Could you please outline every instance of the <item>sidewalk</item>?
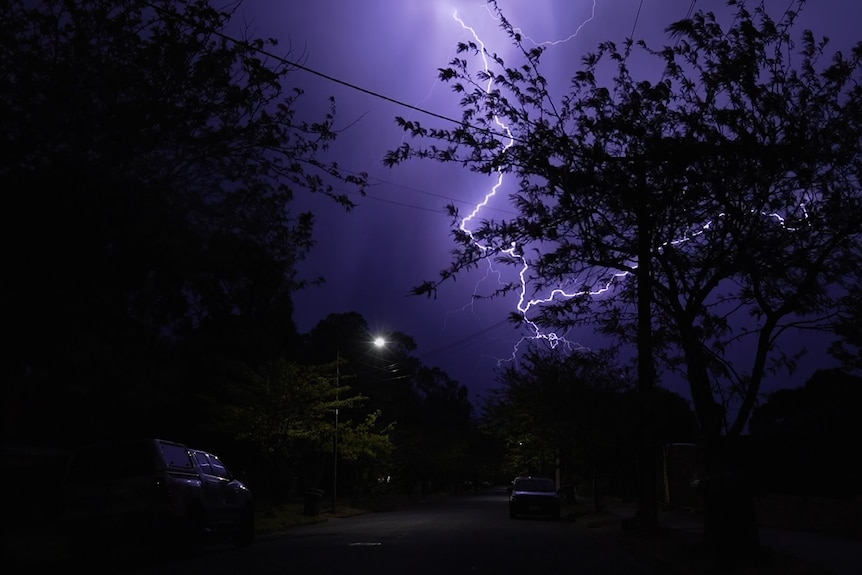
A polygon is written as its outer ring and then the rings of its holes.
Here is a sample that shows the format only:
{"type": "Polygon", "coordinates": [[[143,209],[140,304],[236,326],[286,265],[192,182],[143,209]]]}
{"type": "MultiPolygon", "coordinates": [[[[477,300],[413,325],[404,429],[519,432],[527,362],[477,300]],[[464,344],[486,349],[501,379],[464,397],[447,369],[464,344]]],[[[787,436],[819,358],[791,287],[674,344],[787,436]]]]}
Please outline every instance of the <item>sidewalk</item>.
{"type": "MultiPolygon", "coordinates": [[[[768,573],[782,573],[784,569],[792,568],[794,573],[816,573],[840,575],[859,575],[862,571],[862,541],[851,538],[798,530],[783,529],[761,525],[758,530],[761,547],[768,551],[771,565],[753,566],[741,568],[735,572],[749,574],[768,573]]],[[[656,540],[643,541],[644,545],[636,545],[636,534],[628,537],[622,534],[621,524],[626,520],[635,518],[635,505],[608,500],[603,519],[598,515],[587,515],[580,519],[586,528],[619,529],[621,536],[627,539],[633,550],[650,553],[657,560],[664,559],[673,562],[680,560],[696,560],[698,551],[702,554],[703,550],[697,547],[703,536],[703,518],[693,510],[661,510],[659,514],[659,528],[669,533],[670,545],[663,551],[663,542],[656,540]],[[688,555],[682,548],[689,544],[688,555]],[[662,557],[666,552],[674,555],[662,557]]],[[[692,566],[678,565],[683,573],[692,566]]],[[[716,572],[730,573],[734,572],[725,570],[716,572]]]]}

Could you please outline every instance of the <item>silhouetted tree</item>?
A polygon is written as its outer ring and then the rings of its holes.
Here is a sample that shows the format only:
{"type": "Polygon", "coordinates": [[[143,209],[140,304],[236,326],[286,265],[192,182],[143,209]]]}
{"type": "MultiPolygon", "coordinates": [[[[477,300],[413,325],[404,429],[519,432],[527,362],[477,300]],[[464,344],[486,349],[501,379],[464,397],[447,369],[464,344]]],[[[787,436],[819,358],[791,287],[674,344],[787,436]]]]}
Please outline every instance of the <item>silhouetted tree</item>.
{"type": "Polygon", "coordinates": [[[751,434],[816,434],[833,437],[833,441],[855,443],[862,439],[862,428],[858,423],[858,413],[862,404],[862,377],[856,376],[839,369],[817,370],[802,387],[791,389],[781,389],[771,392],[764,403],[758,406],[753,413],[749,427],[751,434]]]}
{"type": "Polygon", "coordinates": [[[506,440],[508,447],[507,467],[510,475],[535,474],[558,476],[561,481],[590,482],[596,505],[601,506],[599,494],[607,490],[606,483],[610,477],[619,477],[624,469],[630,478],[634,473],[634,453],[631,449],[637,444],[634,405],[626,400],[625,391],[632,385],[624,370],[615,366],[615,358],[610,351],[575,353],[567,357],[533,346],[518,363],[503,370],[499,375],[500,388],[494,390],[483,415],[484,426],[506,440]]]}
{"type": "MultiPolygon", "coordinates": [[[[429,143],[415,147],[407,142],[387,154],[390,167],[415,158],[457,163],[477,172],[511,177],[518,187],[509,197],[518,214],[510,220],[482,220],[467,230],[455,227],[456,253],[451,266],[413,291],[433,296],[439,285],[491,257],[517,268],[516,279],[493,295],[526,289],[558,295],[547,305],[529,307],[530,320],[547,328],[595,326],[600,332],[653,349],[641,352],[640,365],[652,365],[653,353],[663,369],[680,371],[688,384],[702,434],[711,446],[704,460],[712,475],[733,463],[713,456],[712,444],[743,431],[766,374],[794,367],[795,357],[781,346],[783,335],[793,330],[830,330],[846,289],[843,277],[858,270],[862,205],[859,164],[862,121],[862,43],[824,63],[828,43],[804,30],[797,46],[792,35],[797,12],[787,9],[777,21],[770,17],[762,1],[750,12],[744,3],[729,0],[736,14],[730,26],[723,28],[712,13],[700,11],[666,28],[673,42],[657,50],[640,41],[641,55],[664,66],[656,75],[629,64],[636,45],[630,38],[621,49],[608,40],[587,56],[560,98],[541,71],[542,47],[529,48],[493,2],[497,18],[523,58],[515,67],[472,41],[458,44],[458,55],[438,74],[461,97],[462,123],[451,129],[427,127],[414,120],[396,119],[409,136],[429,143]],[[474,73],[466,56],[470,53],[488,63],[474,73]]],[[[645,496],[641,511],[646,528],[655,523],[655,507],[645,496]]],[[[649,413],[643,431],[651,430],[649,413]]]]}
{"type": "MultiPolygon", "coordinates": [[[[674,43],[657,50],[637,44],[665,68],[653,78],[627,65],[636,45],[628,39],[622,49],[607,41],[585,57],[566,94],[557,99],[541,69],[542,48],[524,48],[519,34],[497,10],[500,24],[520,50],[524,62],[513,68],[493,53],[485,53],[491,68],[473,73],[464,54],[481,54],[477,43],[460,43],[458,57],[439,73],[462,98],[463,123],[453,129],[430,128],[402,117],[397,122],[414,138],[442,142],[417,148],[406,143],[386,156],[390,167],[416,157],[460,164],[479,173],[509,175],[519,186],[509,197],[519,214],[510,220],[483,220],[469,232],[454,229],[459,248],[452,265],[435,280],[416,287],[415,294],[434,294],[439,285],[492,256],[523,271],[529,287],[540,294],[560,289],[551,305],[530,307],[531,320],[551,327],[591,325],[628,343],[636,339],[635,302],[640,237],[649,241],[654,348],[662,368],[681,371],[687,380],[703,436],[714,438],[743,430],[765,375],[783,367],[793,369],[794,357],[782,352],[781,336],[794,329],[829,330],[843,291],[842,277],[858,269],[862,193],[859,176],[861,46],[822,63],[828,43],[805,30],[797,47],[791,35],[797,12],[787,10],[779,21],[772,20],[761,3],[751,13],[739,2],[728,2],[737,9],[732,26],[723,29],[712,14],[701,12],[667,27],[674,43]],[[602,83],[606,60],[616,67],[607,85],[602,83]]],[[[520,277],[496,293],[521,289],[520,277]]]]}
{"type": "Polygon", "coordinates": [[[262,365],[278,357],[295,338],[291,293],[306,283],[295,267],[313,245],[313,216],[292,209],[293,196],[301,190],[328,195],[348,209],[352,202],[331,187],[333,181],[363,186],[364,175],[345,174],[320,157],[337,136],[333,101],[318,121],[302,120],[296,110],[303,91],[290,81],[291,66],[262,54],[276,44],[273,40],[230,37],[227,25],[239,1],[220,11],[205,0],[11,0],[0,5],[0,123],[0,179],[12,209],[3,210],[4,326],[12,335],[3,366],[8,393],[4,408],[20,414],[5,434],[29,441],[64,430],[64,438],[128,422],[177,415],[170,407],[206,392],[213,373],[196,369],[227,356],[250,365],[262,365]]]}
{"type": "Polygon", "coordinates": [[[473,407],[469,400],[467,389],[438,368],[421,367],[415,375],[413,388],[417,398],[417,409],[411,414],[403,414],[400,426],[406,430],[405,438],[412,436],[410,440],[404,442],[405,456],[405,468],[413,470],[418,481],[432,489],[449,491],[462,489],[467,481],[473,481],[475,472],[470,448],[475,426],[473,418],[473,407]]]}
{"type": "Polygon", "coordinates": [[[841,361],[843,366],[847,369],[858,373],[862,371],[862,279],[856,274],[847,274],[848,292],[841,307],[841,312],[835,322],[835,331],[837,338],[830,346],[829,350],[832,355],[841,361]]]}
{"type": "Polygon", "coordinates": [[[862,476],[852,455],[862,440],[862,429],[858,422],[858,415],[862,402],[862,379],[839,369],[817,370],[802,388],[780,389],[769,394],[766,400],[754,410],[749,426],[751,438],[751,463],[761,484],[761,489],[769,492],[811,496],[839,496],[850,497],[861,492],[860,483],[862,476]]]}

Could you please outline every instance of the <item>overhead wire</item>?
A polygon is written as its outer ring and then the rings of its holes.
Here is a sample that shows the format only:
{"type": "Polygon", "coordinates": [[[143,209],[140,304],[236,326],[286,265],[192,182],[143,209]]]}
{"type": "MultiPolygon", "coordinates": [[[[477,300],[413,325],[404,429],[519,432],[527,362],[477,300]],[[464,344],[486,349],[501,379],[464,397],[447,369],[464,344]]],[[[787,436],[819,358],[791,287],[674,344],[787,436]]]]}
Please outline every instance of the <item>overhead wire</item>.
{"type": "MultiPolygon", "coordinates": [[[[370,188],[374,188],[378,185],[383,185],[406,190],[412,192],[443,199],[455,203],[473,206],[476,204],[466,200],[432,192],[411,186],[404,185],[374,176],[369,176],[370,188]]],[[[372,199],[386,203],[427,211],[448,215],[447,211],[443,209],[437,209],[411,204],[396,201],[371,195],[366,192],[364,196],[360,193],[355,191],[338,189],[342,193],[359,196],[365,199],[372,199]]],[[[486,206],[486,210],[493,211],[516,216],[517,213],[505,209],[486,206]]],[[[359,174],[356,171],[345,169],[345,173],[359,174]]]]}
{"type": "MultiPolygon", "coordinates": [[[[332,76],[253,45],[248,42],[233,37],[216,29],[205,29],[209,33],[284,64],[317,76],[332,82],[417,112],[461,126],[470,128],[486,134],[524,143],[528,142],[506,133],[476,126],[463,121],[416,106],[332,76]]],[[[193,26],[197,26],[197,23],[186,20],[176,14],[168,14],[166,15],[179,19],[193,26]]],[[[142,2],[160,13],[165,14],[164,10],[160,7],[148,2],[142,2]]]]}
{"type": "Polygon", "coordinates": [[[692,16],[696,2],[698,0],[691,0],[691,2],[685,17],[685,19],[688,19],[692,16]]]}
{"type": "MultiPolygon", "coordinates": [[[[684,19],[689,20],[692,16],[694,12],[695,5],[697,0],[692,0],[687,11],[686,15],[684,19]]],[[[683,36],[678,36],[674,45],[675,49],[678,46],[683,36]]]]}
{"type": "Polygon", "coordinates": [[[458,347],[475,339],[511,321],[508,317],[500,321],[460,339],[455,341],[423,353],[419,354],[422,357],[428,358],[426,357],[446,351],[454,347],[458,347]]]}
{"type": "Polygon", "coordinates": [[[643,6],[644,0],[640,0],[636,13],[631,32],[629,37],[633,39],[636,27],[638,23],[641,10],[643,6]]]}

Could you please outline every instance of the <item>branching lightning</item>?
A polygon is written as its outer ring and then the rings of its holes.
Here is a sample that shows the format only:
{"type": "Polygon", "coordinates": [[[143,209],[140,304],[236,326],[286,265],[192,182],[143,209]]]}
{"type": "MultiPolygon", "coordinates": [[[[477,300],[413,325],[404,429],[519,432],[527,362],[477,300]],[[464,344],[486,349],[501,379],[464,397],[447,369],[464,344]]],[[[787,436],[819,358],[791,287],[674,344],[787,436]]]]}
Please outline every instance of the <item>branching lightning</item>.
{"type": "MultiPolygon", "coordinates": [[[[499,251],[520,263],[518,275],[519,281],[519,295],[516,309],[532,333],[531,337],[523,337],[514,345],[510,358],[498,360],[498,366],[503,362],[515,360],[521,343],[528,339],[545,339],[553,350],[560,344],[571,350],[584,349],[581,345],[570,341],[554,332],[545,332],[533,321],[529,319],[529,312],[533,307],[548,303],[560,298],[568,299],[585,295],[599,295],[611,288],[612,279],[604,287],[594,291],[585,291],[568,292],[562,288],[554,289],[546,298],[529,299],[527,295],[527,274],[530,264],[515,244],[499,251]]],[[[474,236],[469,226],[497,195],[504,183],[504,174],[498,170],[496,174],[496,181],[485,195],[481,202],[477,203],[471,212],[460,221],[460,230],[474,240],[474,245],[484,253],[492,251],[494,247],[480,243],[474,236]]],[[[485,43],[473,27],[464,22],[455,9],[452,16],[460,26],[472,36],[479,49],[485,72],[491,72],[485,43]]],[[[593,0],[590,16],[579,25],[574,32],[565,39],[539,42],[524,34],[520,28],[515,28],[516,32],[536,46],[561,44],[572,40],[595,16],[597,0],[593,0]]],[[[512,146],[514,141],[509,127],[495,116],[494,121],[507,137],[503,151],[512,146]]],[[[489,79],[485,87],[486,92],[490,93],[494,85],[493,74],[488,73],[489,79]]],[[[488,274],[498,274],[489,258],[485,258],[488,265],[488,274]]],[[[499,20],[486,3],[485,8],[494,20],[499,20]]],[[[626,272],[614,273],[614,278],[626,276],[626,272]]],[[[477,293],[474,289],[474,300],[477,293]]]]}
{"type": "MultiPolygon", "coordinates": [[[[516,308],[532,335],[522,337],[514,344],[510,358],[497,360],[497,365],[516,360],[520,345],[526,340],[545,340],[552,349],[561,344],[568,350],[573,351],[589,349],[580,344],[567,340],[565,335],[545,331],[529,317],[530,311],[535,307],[561,300],[587,296],[598,296],[610,290],[616,281],[630,275],[637,267],[637,261],[630,262],[631,271],[612,272],[607,278],[602,287],[592,290],[567,291],[561,287],[552,290],[547,297],[531,299],[527,296],[527,274],[531,266],[520,248],[514,244],[504,249],[481,243],[471,231],[470,225],[499,193],[504,183],[504,174],[498,170],[495,182],[484,196],[481,202],[477,203],[467,216],[463,217],[459,225],[460,230],[473,240],[474,244],[482,253],[497,252],[505,254],[519,263],[519,295],[516,308]]],[[[473,27],[464,22],[455,10],[452,15],[454,20],[471,35],[479,49],[484,69],[488,74],[489,79],[485,87],[485,92],[490,93],[494,86],[494,76],[490,71],[490,65],[485,43],[473,27]]],[[[595,16],[597,0],[593,0],[591,14],[566,39],[539,42],[524,34],[520,28],[513,28],[520,36],[536,46],[551,46],[571,41],[595,16]]],[[[681,238],[665,242],[658,250],[688,242],[709,230],[713,222],[709,221],[700,225],[691,233],[681,238]]],[[[504,152],[514,144],[514,138],[508,125],[495,116],[494,121],[506,137],[503,149],[504,152]]],[[[500,278],[500,272],[494,269],[491,259],[486,257],[488,269],[484,278],[478,282],[473,294],[473,301],[477,298],[479,284],[493,274],[500,278]]],[[[779,214],[762,212],[763,216],[774,220],[780,225],[791,231],[795,229],[786,225],[785,218],[779,214]]],[[[802,219],[807,221],[808,213],[803,199],[798,206],[802,219]]],[[[500,20],[485,3],[486,10],[495,21],[500,20]]],[[[721,213],[716,218],[722,218],[727,215],[721,213]]]]}
{"type": "MultiPolygon", "coordinates": [[[[518,27],[513,28],[513,31],[518,34],[524,39],[536,46],[553,46],[566,43],[575,38],[585,26],[595,18],[597,0],[593,0],[591,12],[590,16],[577,27],[574,32],[564,39],[543,41],[537,41],[528,35],[524,34],[522,29],[518,27]]],[[[487,3],[484,6],[492,19],[499,21],[499,19],[490,8],[487,3]]]]}

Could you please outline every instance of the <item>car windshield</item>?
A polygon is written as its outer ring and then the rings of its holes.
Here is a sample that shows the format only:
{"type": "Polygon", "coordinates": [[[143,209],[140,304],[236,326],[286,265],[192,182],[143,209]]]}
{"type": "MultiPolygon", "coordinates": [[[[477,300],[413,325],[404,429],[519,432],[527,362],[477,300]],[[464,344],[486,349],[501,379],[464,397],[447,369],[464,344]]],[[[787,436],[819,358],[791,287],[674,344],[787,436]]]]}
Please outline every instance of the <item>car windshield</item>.
{"type": "Polygon", "coordinates": [[[533,478],[523,478],[515,481],[514,489],[518,491],[545,492],[555,492],[555,485],[553,481],[549,479],[533,478]]]}

